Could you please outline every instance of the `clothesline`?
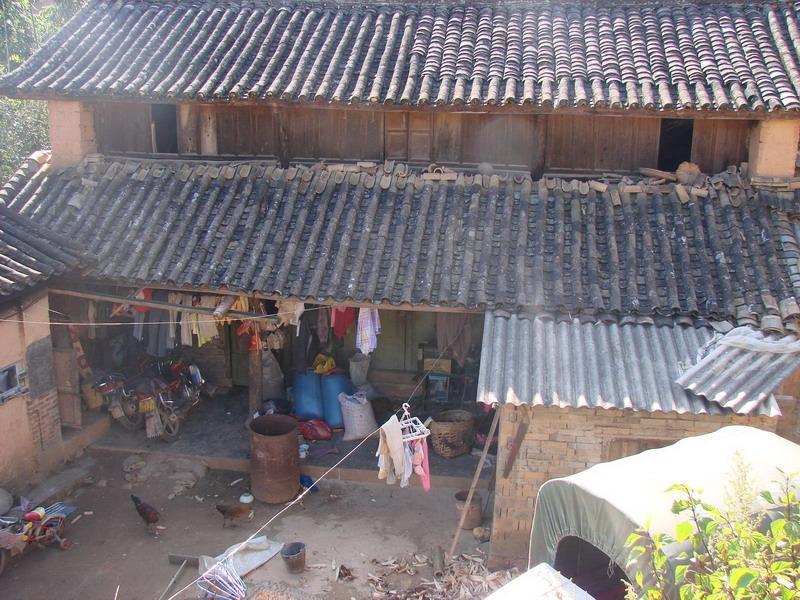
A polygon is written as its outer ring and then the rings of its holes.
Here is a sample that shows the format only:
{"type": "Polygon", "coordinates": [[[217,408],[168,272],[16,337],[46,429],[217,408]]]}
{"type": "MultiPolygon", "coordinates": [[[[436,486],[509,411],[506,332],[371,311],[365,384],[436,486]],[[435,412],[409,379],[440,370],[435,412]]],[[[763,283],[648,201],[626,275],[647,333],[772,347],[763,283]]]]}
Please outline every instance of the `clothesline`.
{"type": "MultiPolygon", "coordinates": [[[[233,550],[225,558],[229,558],[241,550],[279,517],[301,501],[321,481],[342,464],[368,440],[381,431],[381,426],[376,429],[362,439],[358,444],[318,478],[314,484],[304,490],[292,501],[279,511],[233,550]]],[[[420,378],[405,404],[411,405],[415,395],[424,381],[436,367],[439,361],[449,349],[449,345],[441,351],[422,378],[420,378]]],[[[184,592],[202,579],[210,574],[219,563],[210,566],[207,570],[185,586],[170,596],[167,600],[174,600],[184,592]]],[[[402,407],[393,413],[395,418],[406,409],[402,407]]]]}
{"type": "MultiPolygon", "coordinates": [[[[74,326],[130,326],[134,323],[128,321],[124,322],[111,321],[103,322],[63,321],[42,321],[22,319],[12,319],[0,318],[0,322],[19,323],[47,325],[74,326]]],[[[232,320],[242,321],[251,320],[266,320],[266,317],[273,321],[275,317],[284,316],[290,316],[293,312],[279,312],[271,315],[256,315],[255,312],[253,317],[233,318],[232,320]]],[[[160,321],[146,322],[143,324],[145,325],[181,324],[181,320],[158,320],[160,321]]],[[[305,312],[314,311],[329,308],[328,306],[318,306],[310,308],[306,308],[305,312]]],[[[221,321],[221,319],[204,319],[197,322],[214,323],[221,321]]],[[[62,315],[64,314],[50,308],[51,313],[62,315]]],[[[192,312],[189,309],[182,312],[192,312]]],[[[182,311],[176,309],[177,313],[182,311]]]]}

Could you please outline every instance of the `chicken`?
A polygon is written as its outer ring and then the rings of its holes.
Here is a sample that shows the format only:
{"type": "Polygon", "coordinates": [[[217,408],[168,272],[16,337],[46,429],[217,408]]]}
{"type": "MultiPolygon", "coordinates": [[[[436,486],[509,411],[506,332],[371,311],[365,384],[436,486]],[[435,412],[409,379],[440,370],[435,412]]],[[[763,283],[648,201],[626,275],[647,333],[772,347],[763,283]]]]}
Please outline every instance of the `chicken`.
{"type": "Polygon", "coordinates": [[[139,515],[145,523],[148,531],[152,534],[156,534],[157,532],[155,528],[156,523],[158,523],[160,516],[159,512],[152,506],[144,502],[138,497],[131,494],[131,498],[139,515]]]}
{"type": "Polygon", "coordinates": [[[236,503],[238,504],[216,504],[215,509],[223,515],[223,527],[227,527],[229,525],[233,526],[236,521],[245,519],[251,521],[254,517],[254,512],[250,504],[236,503]]]}

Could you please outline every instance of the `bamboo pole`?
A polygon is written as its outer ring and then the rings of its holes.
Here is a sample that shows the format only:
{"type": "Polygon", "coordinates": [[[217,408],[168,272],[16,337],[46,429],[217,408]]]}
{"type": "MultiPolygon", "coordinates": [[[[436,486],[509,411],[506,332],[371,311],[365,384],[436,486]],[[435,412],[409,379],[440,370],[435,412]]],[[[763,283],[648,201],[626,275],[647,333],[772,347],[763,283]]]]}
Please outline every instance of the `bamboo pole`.
{"type": "Polygon", "coordinates": [[[452,559],[460,534],[461,530],[471,503],[486,457],[497,427],[502,407],[498,405],[493,419],[491,424],[489,433],[485,442],[484,447],[471,484],[455,533],[448,555],[452,559]]]}

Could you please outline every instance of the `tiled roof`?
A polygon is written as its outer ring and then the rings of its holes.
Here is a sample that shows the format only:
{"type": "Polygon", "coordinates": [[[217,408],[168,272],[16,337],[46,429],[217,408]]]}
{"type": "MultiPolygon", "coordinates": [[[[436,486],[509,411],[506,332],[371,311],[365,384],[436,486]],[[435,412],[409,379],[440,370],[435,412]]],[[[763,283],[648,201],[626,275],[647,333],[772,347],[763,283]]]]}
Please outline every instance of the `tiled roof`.
{"type": "Polygon", "coordinates": [[[83,262],[78,247],[70,241],[8,208],[6,202],[25,192],[32,178],[46,170],[48,153],[37,153],[23,163],[21,167],[6,183],[0,190],[0,298],[14,294],[36,285],[53,276],[58,275],[77,267],[83,262]]]}
{"type": "MultiPolygon", "coordinates": [[[[709,327],[678,326],[666,327],[630,322],[624,324],[583,322],[577,319],[554,319],[487,312],[484,324],[483,344],[478,386],[478,401],[486,403],[581,408],[628,409],[636,411],[705,414],[756,414],[776,417],[781,414],[770,388],[764,396],[749,394],[753,391],[740,379],[728,387],[747,395],[726,406],[693,393],[674,383],[685,367],[696,363],[699,349],[714,339],[714,330],[709,327]]],[[[775,371],[770,365],[762,365],[762,370],[775,371]]],[[[763,374],[759,373],[759,381],[763,381],[763,374]]]]}
{"type": "Polygon", "coordinates": [[[718,319],[775,329],[798,328],[800,287],[800,248],[787,216],[758,202],[756,190],[706,183],[702,187],[546,180],[535,182],[522,176],[417,173],[402,165],[316,165],[281,169],[268,162],[213,162],[116,159],[93,156],[79,168],[45,173],[11,202],[12,208],[85,246],[98,260],[95,275],[121,281],[290,295],[306,298],[479,307],[526,307],[608,319],[621,315],[718,319]]]}
{"type": "Polygon", "coordinates": [[[717,336],[703,347],[693,362],[686,365],[686,369],[675,382],[686,390],[737,412],[749,412],[766,400],[791,373],[800,367],[800,340],[794,335],[780,336],[772,335],[747,327],[738,327],[722,336],[717,336]]]}
{"type": "Polygon", "coordinates": [[[800,110],[800,28],[796,2],[735,3],[718,1],[614,2],[549,1],[377,3],[253,0],[91,0],[88,6],[24,65],[0,81],[0,92],[25,96],[109,96],[165,99],[270,99],[346,103],[431,104],[523,104],[547,107],[744,110],[800,110]]]}

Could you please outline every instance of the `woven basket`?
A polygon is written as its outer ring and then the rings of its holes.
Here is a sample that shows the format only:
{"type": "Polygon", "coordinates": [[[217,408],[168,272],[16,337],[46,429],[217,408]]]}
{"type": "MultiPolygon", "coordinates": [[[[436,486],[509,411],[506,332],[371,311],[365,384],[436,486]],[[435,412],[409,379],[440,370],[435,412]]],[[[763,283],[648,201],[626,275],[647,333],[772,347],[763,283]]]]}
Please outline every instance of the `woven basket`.
{"type": "Polygon", "coordinates": [[[434,452],[445,458],[453,458],[468,453],[472,444],[474,420],[472,414],[463,410],[449,410],[441,413],[430,423],[431,441],[434,452]]]}

